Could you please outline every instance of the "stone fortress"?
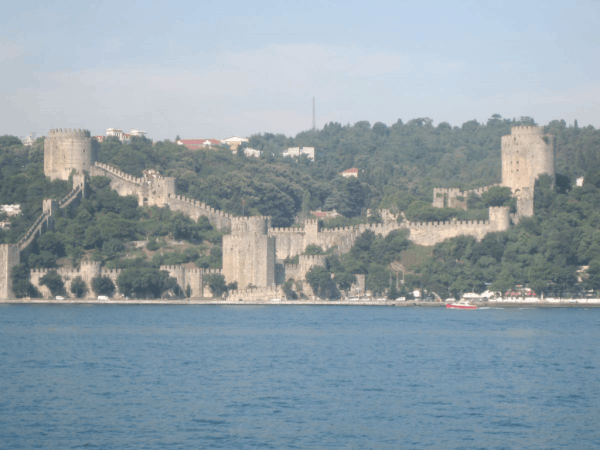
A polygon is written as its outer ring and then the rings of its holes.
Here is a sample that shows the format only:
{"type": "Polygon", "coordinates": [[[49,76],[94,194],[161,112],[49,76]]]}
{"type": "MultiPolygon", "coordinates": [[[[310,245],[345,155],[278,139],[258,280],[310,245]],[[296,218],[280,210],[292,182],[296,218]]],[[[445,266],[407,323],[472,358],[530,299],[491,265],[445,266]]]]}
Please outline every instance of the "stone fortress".
{"type": "MultiPolygon", "coordinates": [[[[363,224],[351,227],[324,229],[320,227],[318,220],[306,220],[302,227],[284,228],[272,228],[269,217],[236,217],[217,210],[199,201],[176,195],[174,178],[158,176],[139,178],[125,173],[113,166],[97,162],[97,151],[87,130],[50,130],[44,146],[44,171],[52,179],[68,179],[73,172],[73,190],[62,201],[44,200],[44,211],[19,244],[0,244],[0,298],[13,298],[10,274],[13,267],[20,262],[20,252],[27,252],[36,237],[53,227],[53,216],[56,211],[75,205],[86,195],[87,174],[94,176],[104,176],[110,179],[111,187],[121,195],[134,195],[140,206],[153,205],[183,212],[195,220],[204,214],[217,229],[227,233],[223,238],[223,269],[190,269],[183,266],[162,266],[178,283],[185,292],[188,287],[192,297],[210,296],[204,281],[204,275],[222,273],[227,283],[237,282],[239,289],[229,293],[229,299],[264,300],[282,296],[281,285],[287,280],[304,281],[307,272],[314,266],[325,266],[325,256],[302,255],[309,245],[316,245],[326,250],[336,247],[338,253],[347,253],[361,234],[368,230],[378,235],[385,236],[394,230],[409,229],[409,239],[419,245],[432,246],[446,239],[463,235],[475,236],[479,241],[488,233],[508,230],[511,222],[508,207],[491,207],[488,221],[413,222],[388,220],[381,224],[363,224]],[[284,264],[284,259],[299,256],[299,264],[284,264]]],[[[518,213],[514,218],[533,215],[533,192],[536,180],[543,172],[555,177],[554,160],[554,139],[537,127],[513,127],[511,135],[502,137],[502,186],[509,186],[518,200],[518,213]]],[[[58,269],[67,290],[73,277],[81,276],[91,293],[91,279],[100,275],[109,277],[115,282],[120,270],[104,270],[99,263],[83,261],[79,269],[68,270],[58,269]]],[[[466,198],[472,193],[482,194],[488,187],[463,192],[456,189],[435,189],[433,206],[466,207],[466,198]]],[[[39,279],[48,271],[44,269],[31,269],[30,280],[45,296],[50,296],[47,288],[39,285],[39,279]]]]}
{"type": "Polygon", "coordinates": [[[516,223],[520,217],[531,217],[534,213],[534,189],[536,180],[543,174],[549,175],[555,181],[555,140],[553,135],[545,134],[542,127],[530,126],[516,126],[511,128],[511,134],[501,137],[502,183],[466,191],[461,191],[456,188],[435,188],[433,196],[433,206],[467,209],[467,201],[470,195],[480,195],[493,186],[509,187],[517,200],[517,213],[512,218],[516,223]]]}

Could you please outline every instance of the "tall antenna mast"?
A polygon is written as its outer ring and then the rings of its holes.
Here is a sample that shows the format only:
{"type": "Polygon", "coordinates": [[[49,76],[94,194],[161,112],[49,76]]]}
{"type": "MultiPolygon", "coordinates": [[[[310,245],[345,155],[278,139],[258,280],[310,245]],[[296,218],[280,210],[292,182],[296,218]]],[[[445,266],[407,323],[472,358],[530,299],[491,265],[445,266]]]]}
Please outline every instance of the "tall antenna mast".
{"type": "Polygon", "coordinates": [[[312,112],[312,130],[315,131],[316,129],[315,111],[315,97],[313,97],[312,112]]]}

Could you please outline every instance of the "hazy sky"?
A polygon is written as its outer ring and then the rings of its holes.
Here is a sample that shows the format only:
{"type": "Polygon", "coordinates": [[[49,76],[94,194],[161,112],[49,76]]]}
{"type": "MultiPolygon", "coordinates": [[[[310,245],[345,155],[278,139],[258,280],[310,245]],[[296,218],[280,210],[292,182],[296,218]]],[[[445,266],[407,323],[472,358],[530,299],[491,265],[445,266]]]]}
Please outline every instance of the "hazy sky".
{"type": "Polygon", "coordinates": [[[580,125],[600,125],[600,2],[585,1],[402,2],[360,1],[287,2],[283,1],[104,1],[100,2],[20,0],[3,5],[0,22],[0,134],[46,134],[50,128],[86,128],[100,135],[109,127],[144,129],[150,138],[219,138],[263,132],[294,134],[312,127],[312,98],[316,96],[317,128],[331,121],[347,124],[362,120],[390,124],[424,116],[458,125],[473,119],[484,121],[496,113],[506,117],[530,116],[543,125],[554,119],[577,120],[580,125]]]}

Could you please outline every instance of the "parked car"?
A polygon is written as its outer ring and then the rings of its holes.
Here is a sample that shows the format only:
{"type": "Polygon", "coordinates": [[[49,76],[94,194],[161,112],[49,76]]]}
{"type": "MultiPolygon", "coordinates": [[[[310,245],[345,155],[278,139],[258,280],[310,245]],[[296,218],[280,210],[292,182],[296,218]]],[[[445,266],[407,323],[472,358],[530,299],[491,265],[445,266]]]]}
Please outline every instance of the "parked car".
{"type": "Polygon", "coordinates": [[[66,299],[62,296],[56,296],[55,299],[58,300],[63,300],[66,299]]]}
{"type": "Polygon", "coordinates": [[[110,297],[101,295],[96,298],[99,300],[109,300],[109,298],[110,297]]]}

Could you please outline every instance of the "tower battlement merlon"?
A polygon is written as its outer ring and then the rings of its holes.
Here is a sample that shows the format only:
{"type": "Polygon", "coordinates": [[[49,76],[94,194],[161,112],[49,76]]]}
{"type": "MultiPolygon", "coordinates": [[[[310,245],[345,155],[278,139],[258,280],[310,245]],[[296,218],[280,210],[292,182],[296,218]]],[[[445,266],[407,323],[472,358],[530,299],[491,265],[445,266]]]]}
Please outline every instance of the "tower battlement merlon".
{"type": "Polygon", "coordinates": [[[231,235],[267,235],[269,230],[271,227],[271,218],[266,216],[253,216],[249,217],[235,217],[231,218],[231,235]]]}
{"type": "Polygon", "coordinates": [[[535,126],[515,126],[511,128],[511,134],[514,135],[522,134],[533,135],[545,135],[544,129],[543,127],[535,126]]]}
{"type": "Polygon", "coordinates": [[[72,137],[72,136],[76,137],[91,138],[91,134],[90,130],[82,129],[50,129],[47,137],[72,137]]]}

